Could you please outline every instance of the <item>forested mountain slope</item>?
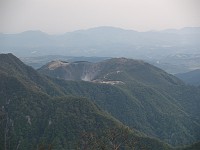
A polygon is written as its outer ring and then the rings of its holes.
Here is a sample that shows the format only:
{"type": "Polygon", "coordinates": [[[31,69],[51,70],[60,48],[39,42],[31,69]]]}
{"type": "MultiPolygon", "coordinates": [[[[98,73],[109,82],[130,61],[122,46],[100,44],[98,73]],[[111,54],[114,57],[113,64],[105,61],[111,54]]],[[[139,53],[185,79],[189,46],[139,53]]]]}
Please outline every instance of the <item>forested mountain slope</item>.
{"type": "MultiPolygon", "coordinates": [[[[136,149],[172,149],[170,146],[155,139],[150,138],[140,133],[136,130],[126,127],[119,121],[106,112],[89,99],[80,97],[81,94],[77,94],[76,97],[72,96],[67,96],[67,89],[60,84],[62,83],[66,85],[70,83],[71,95],[75,95],[72,91],[76,87],[72,85],[87,86],[84,84],[90,84],[90,83],[67,82],[60,80],[44,77],[31,68],[23,64],[21,61],[11,54],[0,54],[0,61],[1,65],[0,70],[0,134],[0,149],[5,149],[9,150],[16,149],[21,150],[28,149],[32,150],[39,149],[55,149],[59,150],[66,149],[113,149],[119,146],[119,149],[132,149],[133,147],[136,149]]],[[[96,85],[102,86],[100,83],[96,85]]],[[[92,84],[94,86],[97,84],[92,84]]]]}
{"type": "Polygon", "coordinates": [[[54,79],[54,83],[61,87],[63,92],[67,94],[79,95],[87,97],[94,101],[103,109],[107,111],[112,115],[123,123],[129,126],[147,134],[147,135],[157,137],[173,145],[188,144],[200,139],[200,110],[199,112],[200,104],[200,91],[198,88],[187,86],[179,79],[167,73],[162,70],[142,61],[123,58],[114,58],[99,63],[79,62],[70,63],[59,61],[49,63],[38,70],[39,72],[53,77],[62,78],[66,80],[74,80],[65,82],[59,79],[54,79]],[[90,82],[80,82],[80,80],[88,81],[90,82]]]}

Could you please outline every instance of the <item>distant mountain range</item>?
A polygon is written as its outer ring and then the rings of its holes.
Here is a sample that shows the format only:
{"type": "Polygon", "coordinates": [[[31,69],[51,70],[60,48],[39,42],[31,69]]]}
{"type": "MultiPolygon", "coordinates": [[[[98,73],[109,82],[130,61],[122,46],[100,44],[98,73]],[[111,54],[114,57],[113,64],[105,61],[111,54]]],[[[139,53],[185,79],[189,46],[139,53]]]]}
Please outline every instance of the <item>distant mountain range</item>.
{"type": "Polygon", "coordinates": [[[60,35],[49,35],[45,33],[38,31],[27,31],[22,33],[16,34],[0,34],[0,52],[12,52],[19,56],[28,56],[53,55],[81,56],[91,56],[122,57],[137,58],[142,59],[152,57],[159,57],[171,54],[180,53],[199,53],[200,40],[200,28],[198,27],[185,28],[178,30],[172,29],[161,31],[157,31],[139,32],[132,30],[126,30],[118,28],[110,27],[98,27],[85,30],[80,30],[72,32],[68,32],[64,34],[60,35]]]}
{"type": "Polygon", "coordinates": [[[80,30],[58,35],[51,35],[38,31],[28,31],[16,34],[0,34],[0,53],[9,53],[11,52],[18,56],[27,64],[36,68],[40,67],[53,59],[55,60],[59,59],[66,60],[73,58],[83,60],[97,59],[102,60],[102,58],[115,57],[125,57],[144,60],[158,67],[163,69],[169,73],[174,74],[187,72],[196,69],[200,69],[199,63],[200,57],[200,53],[199,49],[200,45],[200,27],[189,27],[177,30],[175,29],[170,29],[159,31],[138,32],[133,30],[125,30],[120,28],[108,27],[98,27],[85,30],[80,30]],[[87,57],[86,59],[82,57],[81,56],[87,57]],[[65,56],[68,58],[63,58],[65,56]]]}
{"type": "MultiPolygon", "coordinates": [[[[200,89],[198,88],[185,85],[182,81],[158,68],[151,65],[146,62],[124,58],[115,58],[93,63],[80,61],[73,62],[55,61],[49,63],[41,68],[37,71],[21,62],[18,58],[11,54],[0,54],[0,136],[0,149],[53,149],[57,150],[64,149],[113,149],[119,146],[119,149],[134,149],[138,150],[142,149],[147,150],[170,150],[174,149],[169,144],[176,146],[193,143],[200,140],[200,113],[199,109],[200,105],[200,89]]],[[[199,147],[195,144],[190,147],[199,147]]]]}

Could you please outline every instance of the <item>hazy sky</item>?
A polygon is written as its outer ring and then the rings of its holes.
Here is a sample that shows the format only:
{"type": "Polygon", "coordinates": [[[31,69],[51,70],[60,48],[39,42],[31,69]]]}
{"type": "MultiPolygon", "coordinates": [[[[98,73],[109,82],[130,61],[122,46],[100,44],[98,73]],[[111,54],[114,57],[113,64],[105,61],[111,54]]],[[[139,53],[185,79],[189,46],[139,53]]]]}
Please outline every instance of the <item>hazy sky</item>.
{"type": "Polygon", "coordinates": [[[190,26],[200,26],[200,0],[0,0],[0,32],[7,33],[13,33],[20,32],[28,30],[40,30],[52,34],[58,33],[62,33],[79,29],[85,29],[98,26],[112,26],[141,31],[154,30],[160,30],[168,28],[180,28],[190,26]]]}

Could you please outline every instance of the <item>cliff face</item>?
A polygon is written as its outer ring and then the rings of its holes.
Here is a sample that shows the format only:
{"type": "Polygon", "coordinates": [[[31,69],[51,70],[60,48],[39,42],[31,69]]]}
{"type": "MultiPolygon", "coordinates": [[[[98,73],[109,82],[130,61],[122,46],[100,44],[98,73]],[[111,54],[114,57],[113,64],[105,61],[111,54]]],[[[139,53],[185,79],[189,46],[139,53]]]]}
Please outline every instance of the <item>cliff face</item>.
{"type": "Polygon", "coordinates": [[[91,63],[87,62],[75,62],[71,63],[60,61],[53,61],[40,68],[38,71],[44,74],[50,75],[50,76],[67,80],[80,80],[91,81],[91,80],[93,77],[94,76],[90,70],[91,63]]]}

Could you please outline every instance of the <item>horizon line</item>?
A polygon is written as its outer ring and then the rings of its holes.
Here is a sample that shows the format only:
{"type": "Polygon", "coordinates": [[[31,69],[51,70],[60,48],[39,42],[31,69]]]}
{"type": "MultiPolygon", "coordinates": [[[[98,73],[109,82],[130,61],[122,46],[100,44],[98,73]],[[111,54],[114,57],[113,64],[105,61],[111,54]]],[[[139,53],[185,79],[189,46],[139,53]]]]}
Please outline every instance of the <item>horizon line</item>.
{"type": "Polygon", "coordinates": [[[127,31],[132,31],[144,33],[145,32],[160,32],[168,30],[181,30],[185,28],[200,28],[200,26],[187,26],[179,28],[168,28],[157,30],[155,29],[143,31],[140,31],[132,29],[125,28],[112,26],[94,26],[96,27],[92,27],[83,29],[76,29],[72,31],[68,31],[61,33],[52,33],[46,32],[42,30],[38,29],[34,29],[26,30],[19,32],[0,32],[0,34],[19,34],[27,32],[39,32],[44,33],[50,35],[60,35],[68,33],[71,33],[79,31],[85,31],[93,29],[102,28],[108,28],[119,29],[127,31]]]}

